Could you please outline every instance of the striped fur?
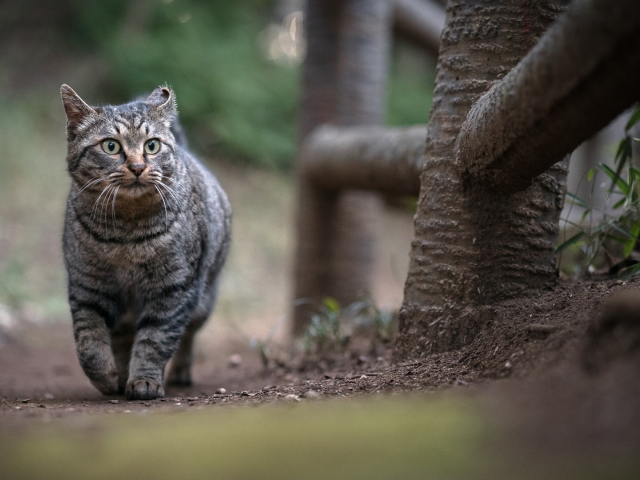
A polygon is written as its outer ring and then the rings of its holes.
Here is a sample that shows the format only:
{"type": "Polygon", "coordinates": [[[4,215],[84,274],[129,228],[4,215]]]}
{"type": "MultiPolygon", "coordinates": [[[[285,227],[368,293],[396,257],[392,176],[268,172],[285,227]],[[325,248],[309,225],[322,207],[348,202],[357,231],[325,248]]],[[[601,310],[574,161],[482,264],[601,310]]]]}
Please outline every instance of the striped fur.
{"type": "Polygon", "coordinates": [[[226,257],[230,241],[231,209],[226,195],[214,177],[177,141],[174,134],[177,114],[173,92],[159,86],[148,99],[119,106],[88,107],[70,87],[63,85],[60,91],[67,116],[68,168],[71,179],[63,239],[64,258],[68,274],[68,290],[78,357],[85,374],[103,394],[125,393],[128,399],[153,399],[164,395],[163,382],[166,363],[173,357],[167,379],[170,383],[189,384],[194,334],[210,315],[216,299],[218,276],[226,257]],[[101,146],[104,139],[114,139],[123,147],[120,153],[110,156],[101,146]],[[156,154],[145,153],[144,144],[151,139],[159,139],[161,147],[156,154]]]}

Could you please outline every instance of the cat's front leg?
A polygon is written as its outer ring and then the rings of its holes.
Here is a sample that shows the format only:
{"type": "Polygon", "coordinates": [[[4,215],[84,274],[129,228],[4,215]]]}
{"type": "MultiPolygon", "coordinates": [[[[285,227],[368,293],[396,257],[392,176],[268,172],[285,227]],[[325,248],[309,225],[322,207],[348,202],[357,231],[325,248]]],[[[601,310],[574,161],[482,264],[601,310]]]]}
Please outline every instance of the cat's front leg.
{"type": "Polygon", "coordinates": [[[136,334],[129,367],[129,376],[125,394],[128,399],[140,399],[144,400],[164,397],[163,379],[165,366],[175,351],[183,334],[188,313],[188,305],[183,305],[184,300],[171,305],[171,298],[166,298],[146,310],[138,321],[136,334]]]}
{"type": "Polygon", "coordinates": [[[118,393],[118,370],[112,352],[110,341],[110,334],[105,320],[99,312],[100,308],[95,305],[72,302],[73,327],[77,353],[81,367],[93,385],[104,395],[114,395],[118,393]]]}

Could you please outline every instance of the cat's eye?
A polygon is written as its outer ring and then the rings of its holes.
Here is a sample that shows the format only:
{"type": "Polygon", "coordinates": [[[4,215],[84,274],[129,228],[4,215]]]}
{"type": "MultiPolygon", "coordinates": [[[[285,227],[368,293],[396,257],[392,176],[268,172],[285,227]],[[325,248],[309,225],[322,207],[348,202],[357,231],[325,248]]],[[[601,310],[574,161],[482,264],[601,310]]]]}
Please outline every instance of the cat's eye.
{"type": "Polygon", "coordinates": [[[114,155],[119,153],[121,151],[121,147],[120,143],[113,139],[108,139],[104,141],[103,141],[101,145],[104,152],[110,155],[114,155]]]}
{"type": "Polygon", "coordinates": [[[157,139],[151,139],[146,142],[144,146],[145,152],[149,154],[155,154],[159,151],[161,146],[161,142],[157,139]]]}

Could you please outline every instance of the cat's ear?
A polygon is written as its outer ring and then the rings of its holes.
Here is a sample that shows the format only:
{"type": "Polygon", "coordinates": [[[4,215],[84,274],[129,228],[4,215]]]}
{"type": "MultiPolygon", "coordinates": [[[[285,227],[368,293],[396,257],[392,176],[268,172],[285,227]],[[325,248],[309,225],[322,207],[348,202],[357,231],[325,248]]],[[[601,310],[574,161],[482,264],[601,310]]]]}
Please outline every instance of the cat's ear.
{"type": "Polygon", "coordinates": [[[97,115],[97,112],[84,102],[72,88],[65,84],[61,85],[61,95],[67,118],[67,128],[74,128],[83,122],[89,116],[97,115]]]}
{"type": "Polygon", "coordinates": [[[147,99],[146,102],[159,109],[171,115],[177,115],[177,107],[174,94],[172,90],[165,86],[158,86],[150,95],[147,99]]]}

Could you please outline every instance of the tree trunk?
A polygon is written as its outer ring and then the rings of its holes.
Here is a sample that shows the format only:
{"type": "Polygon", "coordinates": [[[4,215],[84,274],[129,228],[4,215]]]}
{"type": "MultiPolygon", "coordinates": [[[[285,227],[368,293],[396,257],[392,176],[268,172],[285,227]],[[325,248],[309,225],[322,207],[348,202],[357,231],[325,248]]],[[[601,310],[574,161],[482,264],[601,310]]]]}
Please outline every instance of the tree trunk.
{"type": "Polygon", "coordinates": [[[456,159],[456,141],[462,124],[472,104],[523,57],[562,9],[558,2],[549,0],[450,0],[447,9],[447,23],[442,36],[435,91],[427,137],[425,166],[421,176],[421,190],[415,222],[415,230],[396,347],[396,360],[458,348],[471,342],[483,323],[490,320],[492,303],[523,294],[528,291],[553,286],[556,276],[554,252],[559,218],[565,191],[566,163],[560,163],[538,177],[527,190],[510,196],[491,192],[471,182],[462,182],[456,159]]]}
{"type": "MultiPolygon", "coordinates": [[[[381,123],[385,98],[384,91],[389,53],[392,2],[385,0],[348,0],[342,1],[308,0],[306,26],[308,47],[303,76],[300,125],[300,141],[316,127],[324,123],[339,125],[375,125],[381,123]]],[[[293,329],[294,336],[303,333],[309,321],[310,313],[325,296],[333,296],[344,305],[368,295],[373,246],[373,219],[379,203],[378,194],[350,191],[340,192],[322,189],[305,176],[303,169],[299,166],[297,171],[299,183],[299,207],[297,221],[297,246],[295,272],[295,299],[300,300],[294,308],[293,329]]]]}

